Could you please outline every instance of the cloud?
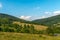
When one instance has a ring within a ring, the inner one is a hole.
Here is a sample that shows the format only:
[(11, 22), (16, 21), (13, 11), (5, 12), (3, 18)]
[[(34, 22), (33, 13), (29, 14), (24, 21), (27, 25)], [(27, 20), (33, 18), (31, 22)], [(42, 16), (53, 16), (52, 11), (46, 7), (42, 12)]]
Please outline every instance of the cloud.
[(55, 11), (54, 10), (53, 15), (59, 15), (60, 14), (60, 10), (59, 11)]
[(39, 17), (34, 17), (34, 19), (32, 20), (39, 19), (48, 18), (45, 16), (41, 16)]
[(31, 16), (20, 16), (20, 18), (26, 20), (30, 20)]
[(49, 14), (51, 12), (45, 12), (45, 14)]
[(48, 16), (52, 16), (59, 15), (60, 14), (60, 10), (56, 11), (50, 12), (44, 12), (47, 16), (50, 15)]
[(40, 19), (47, 18), (52, 16), (59, 15), (60, 13), (60, 9), (59, 11), (47, 12), (49, 11), (43, 13), (47, 14), (45, 15), (37, 17), (39, 16), (35, 17), (37, 16), (20, 16), (21, 19), (30, 20)]
[(47, 18), (47, 16), (42, 16), (38, 17), (30, 16), (21, 16), (18, 18), (22, 19), (32, 21), (33, 20), (40, 19)]
[(0, 8), (2, 8), (2, 3), (0, 3)]
[(41, 16), (40, 19), (45, 18), (47, 17), (45, 16)]

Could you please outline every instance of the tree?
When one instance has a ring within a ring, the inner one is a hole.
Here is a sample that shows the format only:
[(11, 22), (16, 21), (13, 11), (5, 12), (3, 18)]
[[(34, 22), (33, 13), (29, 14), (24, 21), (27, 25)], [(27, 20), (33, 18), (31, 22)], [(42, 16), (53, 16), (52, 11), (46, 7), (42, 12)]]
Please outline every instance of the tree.
[(18, 32), (22, 32), (22, 25), (19, 25), (16, 30)]
[(47, 33), (51, 35), (54, 35), (56, 30), (55, 31), (56, 27), (55, 26), (51, 26), (47, 28)]
[(0, 26), (0, 31), (4, 31), (3, 30)]
[(9, 28), (8, 32), (14, 32), (16, 31), (12, 28)]
[(22, 33), (23, 32), (26, 33), (30, 33), (29, 30), (29, 25), (28, 27), (25, 23), (23, 29)]
[(32, 24), (29, 29), (30, 33), (34, 33), (35, 31), (34, 26)]

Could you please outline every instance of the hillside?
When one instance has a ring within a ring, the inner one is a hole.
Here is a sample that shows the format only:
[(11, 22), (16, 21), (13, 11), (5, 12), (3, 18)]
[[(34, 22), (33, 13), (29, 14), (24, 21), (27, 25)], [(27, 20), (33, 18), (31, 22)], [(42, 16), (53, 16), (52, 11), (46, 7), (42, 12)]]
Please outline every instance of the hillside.
[(24, 22), (28, 22), (28, 21), (15, 17), (7, 14), (1, 13), (0, 14), (0, 20), (8, 20), (12, 22), (15, 21)]
[[(30, 21), (28, 21), (21, 19), (18, 18), (7, 14), (0, 13), (0, 31), (5, 32), (17, 32), (30, 33), (40, 33), (38, 31), (42, 30), (46, 30), (47, 27), (46, 26), (38, 25)], [(35, 30), (36, 30), (36, 31), (35, 32)]]
[(55, 15), (57, 16), (54, 16), (47, 18), (34, 20), (32, 22), (36, 23), (37, 24), (48, 26), (50, 26), (56, 24), (60, 24), (60, 15)]
[(4, 23), (5, 21), (11, 23), (15, 21), (23, 23), (34, 24), (33, 22), (22, 19), (19, 18), (14, 16), (2, 13), (0, 13), (0, 23)]
[(25, 24), (30, 26), (33, 25), (34, 26), (36, 30), (46, 30), (47, 28), (47, 26), (40, 25), (34, 24), (30, 24), (26, 23), (16, 22), (16, 21), (12, 23), (14, 24), (18, 24), (24, 26)]

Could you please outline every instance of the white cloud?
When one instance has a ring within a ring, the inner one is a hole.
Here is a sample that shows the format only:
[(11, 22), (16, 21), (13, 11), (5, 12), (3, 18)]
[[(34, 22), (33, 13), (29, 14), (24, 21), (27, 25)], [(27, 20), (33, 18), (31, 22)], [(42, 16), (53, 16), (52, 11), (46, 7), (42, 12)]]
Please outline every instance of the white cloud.
[(20, 18), (26, 20), (30, 20), (31, 16), (20, 16)]
[(2, 8), (2, 3), (0, 3), (0, 8)]
[(53, 15), (59, 15), (60, 14), (60, 10), (59, 11), (55, 11), (54, 10)]
[(48, 16), (52, 16), (59, 15), (60, 14), (60, 10), (56, 11), (50, 12), (44, 12), (47, 16), (50, 15)]
[(47, 17), (45, 16), (41, 16), (40, 19), (45, 18)]
[(47, 14), (39, 17), (35, 17), (33, 16), (34, 17), (30, 16), (20, 16), (21, 19), (30, 20), (40, 19), (47, 18), (52, 16), (59, 15), (60, 13), (60, 9), (59, 11), (48, 12), (48, 11), (43, 13)]
[(45, 14), (49, 14), (51, 12), (45, 12)]
[(18, 18), (22, 19), (31, 21), (32, 20), (40, 19), (47, 18), (47, 16), (42, 16), (38, 17), (26, 16), (21, 16)]
[(32, 20), (39, 19), (48, 18), (45, 16), (41, 16), (39, 17), (34, 17), (34, 19)]

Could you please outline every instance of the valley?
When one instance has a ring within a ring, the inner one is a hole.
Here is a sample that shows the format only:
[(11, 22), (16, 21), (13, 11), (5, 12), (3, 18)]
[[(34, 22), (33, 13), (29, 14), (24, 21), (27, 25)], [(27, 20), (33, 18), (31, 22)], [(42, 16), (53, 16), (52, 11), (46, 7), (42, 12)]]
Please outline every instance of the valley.
[[(42, 19), (40, 19), (29, 21), (22, 19), (20, 19), (16, 17), (6, 14), (2, 13), (0, 13), (0, 40), (60, 40), (60, 35), (57, 34), (60, 34), (60, 15), (54, 16), (48, 18)], [(55, 19), (56, 19), (56, 20), (55, 21)]]

